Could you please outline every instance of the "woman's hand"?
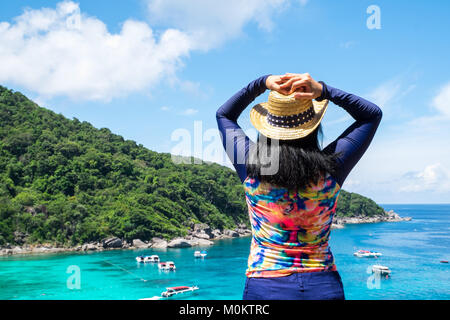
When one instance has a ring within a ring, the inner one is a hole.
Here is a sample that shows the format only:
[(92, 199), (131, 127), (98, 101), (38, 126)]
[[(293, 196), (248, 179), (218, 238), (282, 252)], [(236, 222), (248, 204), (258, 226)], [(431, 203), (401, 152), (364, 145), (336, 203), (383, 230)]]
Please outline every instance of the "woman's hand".
[(285, 94), (291, 94), (295, 92), (294, 99), (315, 99), (321, 96), (323, 88), (322, 84), (314, 80), (308, 73), (300, 74), (287, 73), (287, 74), (281, 77), (282, 84), (280, 85), (278, 91)]
[(266, 78), (266, 85), (267, 89), (280, 92), (280, 94), (286, 91), (284, 88), (282, 92), (279, 91), (281, 90), (280, 85), (284, 83), (287, 80), (282, 80), (283, 75), (272, 75)]

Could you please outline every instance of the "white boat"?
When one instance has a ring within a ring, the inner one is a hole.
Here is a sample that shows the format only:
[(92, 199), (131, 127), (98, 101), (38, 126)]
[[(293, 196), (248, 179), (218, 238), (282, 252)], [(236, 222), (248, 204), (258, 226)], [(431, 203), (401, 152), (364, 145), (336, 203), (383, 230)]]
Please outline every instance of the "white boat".
[(199, 289), (197, 286), (190, 286), (192, 287), (186, 286), (180, 286), (176, 287), (168, 287), (165, 292), (162, 292), (161, 296), (164, 297), (170, 297), (174, 295), (195, 291)]
[(147, 256), (144, 258), (144, 262), (147, 263), (158, 263), (160, 260), (158, 255), (150, 255), (152, 256)]
[(170, 261), (166, 262), (160, 262), (158, 265), (159, 269), (165, 271), (174, 271), (176, 270), (176, 266), (175, 266), (174, 262)]
[(382, 275), (388, 275), (392, 272), (391, 271), (387, 266), (377, 265), (373, 265), (372, 268), (372, 273), (376, 273)]
[(361, 257), (376, 258), (380, 256), (382, 256), (382, 254), (378, 252), (375, 252), (367, 250), (359, 250), (353, 254), (355, 255), (353, 256)]
[(139, 263), (143, 263), (145, 259), (145, 257), (143, 256), (138, 256), (137, 258), (136, 256), (136, 261)]
[(199, 258), (205, 258), (207, 256), (207, 252), (205, 251), (195, 251), (194, 253), (194, 257)]

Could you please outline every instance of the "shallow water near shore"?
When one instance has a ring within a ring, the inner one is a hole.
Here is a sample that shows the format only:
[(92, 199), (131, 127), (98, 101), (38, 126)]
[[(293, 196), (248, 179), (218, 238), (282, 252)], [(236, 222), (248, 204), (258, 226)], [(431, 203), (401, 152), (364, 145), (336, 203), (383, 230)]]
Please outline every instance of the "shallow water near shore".
[[(245, 272), (250, 239), (244, 238), (218, 240), (213, 247), (206, 248), (208, 255), (205, 259), (194, 259), (194, 251), (200, 248), (156, 250), (123, 250), (92, 253), (67, 253), (61, 254), (0, 257), (0, 299), (34, 299), (38, 300), (61, 299), (128, 299), (133, 300), (158, 296), (169, 286), (196, 285), (201, 289), (187, 295), (182, 295), (171, 299), (241, 299), (245, 278)], [(407, 222), (387, 222), (371, 224), (348, 225), (343, 229), (332, 230), (330, 244), (335, 257), (337, 266), (342, 278), (347, 299), (450, 299), (450, 264), (439, 263), (443, 260), (450, 260), (450, 205), (383, 205), (386, 210), (392, 209), (402, 216), (411, 216), (414, 220)], [(158, 254), (162, 261), (174, 261), (177, 267), (176, 272), (160, 272), (156, 264), (138, 264), (135, 260), (135, 256)], [(392, 270), (391, 279), (373, 279), (366, 269), (375, 263), (388, 266)], [(383, 256), (377, 259), (357, 258), (352, 253), (359, 249), (367, 249), (381, 252)], [(80, 269), (80, 289), (70, 289), (72, 271), (70, 265)]]

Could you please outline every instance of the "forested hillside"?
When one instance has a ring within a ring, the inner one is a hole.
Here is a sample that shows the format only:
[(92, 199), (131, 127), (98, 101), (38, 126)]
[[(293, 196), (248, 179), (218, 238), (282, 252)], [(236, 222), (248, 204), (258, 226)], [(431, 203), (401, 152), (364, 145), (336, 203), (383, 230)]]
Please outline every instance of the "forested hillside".
[[(147, 240), (153, 237), (170, 237), (185, 235), (193, 223), (204, 222), (215, 228), (234, 228), (237, 223), (247, 222), (247, 212), (242, 187), (235, 171), (217, 164), (175, 165), (171, 160), (171, 155), (154, 152), (112, 133), (107, 129), (96, 129), (91, 124), (75, 119), (71, 120), (38, 106), (23, 95), (0, 86), (0, 244), (17, 242), (17, 233), (25, 235), (28, 243), (47, 242), (75, 245), (114, 236), (129, 240), (137, 238)], [(342, 192), (338, 208), (338, 215), (367, 215), (384, 214), (383, 210), (371, 200), (358, 195)]]

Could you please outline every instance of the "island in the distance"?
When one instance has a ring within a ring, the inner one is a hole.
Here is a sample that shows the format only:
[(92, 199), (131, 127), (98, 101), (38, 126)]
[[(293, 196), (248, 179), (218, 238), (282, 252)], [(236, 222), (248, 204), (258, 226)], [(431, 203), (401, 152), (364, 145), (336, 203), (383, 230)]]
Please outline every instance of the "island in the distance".
[[(74, 119), (70, 120), (61, 115), (40, 107), (20, 93), (0, 87), (0, 254), (44, 253), (66, 251), (90, 251), (120, 248), (154, 248), (204, 246), (211, 245), (213, 239), (250, 235), (247, 209), (241, 184), (235, 172), (229, 168), (213, 163), (191, 164), (173, 164), (170, 154), (157, 153), (111, 132), (107, 128), (96, 129), (91, 124)], [(360, 195), (342, 190), (333, 226), (338, 227), (345, 223), (387, 221), (401, 220), (395, 213), (387, 213), (373, 201)]]

